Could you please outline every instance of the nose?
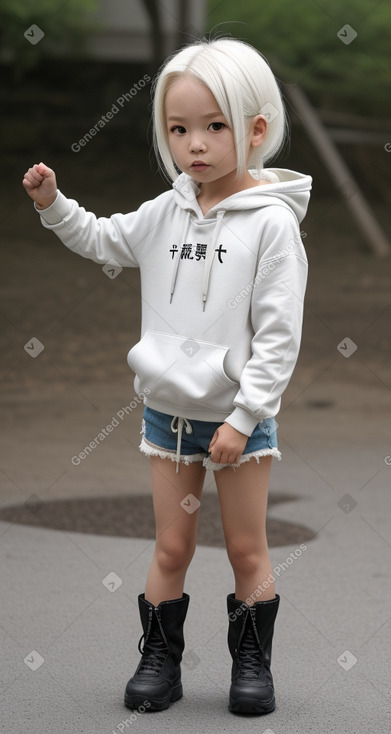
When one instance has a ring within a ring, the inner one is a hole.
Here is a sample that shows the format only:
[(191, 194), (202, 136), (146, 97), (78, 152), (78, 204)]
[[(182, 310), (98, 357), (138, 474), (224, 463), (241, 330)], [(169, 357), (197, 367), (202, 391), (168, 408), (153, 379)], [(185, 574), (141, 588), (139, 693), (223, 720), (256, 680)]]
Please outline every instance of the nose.
[(189, 145), (190, 152), (194, 153), (199, 152), (205, 151), (206, 150), (206, 146), (204, 142), (199, 135), (193, 135), (191, 138)]

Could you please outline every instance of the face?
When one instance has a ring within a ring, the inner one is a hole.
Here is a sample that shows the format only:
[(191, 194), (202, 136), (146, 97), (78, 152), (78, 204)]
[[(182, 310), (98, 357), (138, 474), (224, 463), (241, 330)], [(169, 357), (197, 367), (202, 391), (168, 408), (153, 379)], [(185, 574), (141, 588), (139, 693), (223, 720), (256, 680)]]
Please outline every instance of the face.
[(188, 76), (177, 79), (168, 90), (165, 99), (165, 112), (169, 144), (174, 161), (180, 170), (188, 174), (199, 183), (210, 182), (236, 174), (236, 156), (233, 132), (221, 111), (213, 95), (206, 86)]

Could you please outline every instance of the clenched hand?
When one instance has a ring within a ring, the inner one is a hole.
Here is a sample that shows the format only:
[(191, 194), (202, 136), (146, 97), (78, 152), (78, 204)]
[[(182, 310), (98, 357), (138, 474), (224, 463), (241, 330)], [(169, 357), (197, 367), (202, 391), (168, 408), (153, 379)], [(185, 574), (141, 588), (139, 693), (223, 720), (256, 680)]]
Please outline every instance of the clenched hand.
[(37, 208), (44, 209), (50, 206), (56, 198), (57, 194), (57, 186), (56, 177), (54, 171), (42, 163), (35, 164), (24, 174), (23, 185), (27, 193), (36, 204)]

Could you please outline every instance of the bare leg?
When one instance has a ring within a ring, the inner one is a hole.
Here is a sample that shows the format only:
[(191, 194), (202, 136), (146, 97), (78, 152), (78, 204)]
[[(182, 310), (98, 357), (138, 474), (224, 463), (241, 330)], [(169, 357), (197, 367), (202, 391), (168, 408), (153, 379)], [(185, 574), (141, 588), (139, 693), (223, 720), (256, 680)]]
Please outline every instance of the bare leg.
[(176, 474), (176, 464), (170, 458), (150, 457), (154, 509), (156, 528), (156, 542), (154, 554), (146, 582), (145, 599), (156, 606), (162, 601), (181, 598), (183, 590), (186, 573), (196, 547), (198, 520), (199, 511), (189, 512), (180, 505), (181, 501), (190, 493), (200, 501), (206, 472), (201, 462), (194, 462), (188, 465), (180, 463), (180, 472)]
[[(269, 555), (266, 533), (266, 516), (269, 480), (272, 456), (259, 458), (259, 465), (254, 458), (235, 469), (228, 467), (214, 473), (218, 490), (227, 551), (233, 570), (236, 584), (235, 591), (235, 598), (245, 601), (250, 605), (257, 601), (264, 601), (275, 598), (274, 582), (270, 583), (259, 595), (259, 586), (268, 584), (267, 579), (272, 570)], [(258, 589), (258, 594), (253, 593)]]

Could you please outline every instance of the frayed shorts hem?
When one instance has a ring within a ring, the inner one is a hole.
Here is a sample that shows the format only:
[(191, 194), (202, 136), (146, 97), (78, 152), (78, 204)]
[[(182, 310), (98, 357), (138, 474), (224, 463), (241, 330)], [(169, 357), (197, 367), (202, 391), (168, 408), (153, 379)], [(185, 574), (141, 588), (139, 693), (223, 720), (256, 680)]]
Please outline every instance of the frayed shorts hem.
[[(260, 458), (271, 455), (280, 461), (282, 457), (281, 453), (276, 447), (262, 449), (242, 455), (236, 464), (224, 464), (213, 462), (208, 455), (201, 453), (186, 455), (180, 455), (179, 459), (181, 463), (188, 465), (193, 462), (202, 461), (203, 465), (207, 470), (217, 471), (228, 467), (237, 468), (242, 464), (253, 458), (259, 463)], [(175, 462), (177, 460), (175, 451), (171, 451), (160, 447), (150, 443), (143, 437), (139, 448), (141, 452), (148, 456), (157, 456), (161, 458), (168, 458)]]

